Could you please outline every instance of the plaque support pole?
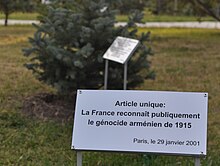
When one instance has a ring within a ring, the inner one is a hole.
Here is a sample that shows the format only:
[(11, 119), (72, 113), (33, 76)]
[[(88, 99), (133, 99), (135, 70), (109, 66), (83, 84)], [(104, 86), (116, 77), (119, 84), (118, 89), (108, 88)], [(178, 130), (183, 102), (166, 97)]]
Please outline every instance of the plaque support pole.
[(104, 83), (104, 90), (107, 90), (108, 76), (108, 70), (109, 62), (106, 58), (105, 63), (105, 70)]
[[(109, 60), (106, 59), (105, 62), (105, 67), (104, 82), (104, 90), (107, 90), (108, 80), (108, 72)], [(127, 61), (124, 65), (124, 74), (123, 89), (126, 90), (127, 88)]]
[(127, 88), (127, 61), (124, 65), (124, 78), (123, 89), (126, 90)]
[(201, 166), (200, 159), (201, 158), (197, 157), (195, 159), (195, 166)]
[(82, 166), (82, 152), (80, 151), (75, 152), (77, 153), (77, 166)]

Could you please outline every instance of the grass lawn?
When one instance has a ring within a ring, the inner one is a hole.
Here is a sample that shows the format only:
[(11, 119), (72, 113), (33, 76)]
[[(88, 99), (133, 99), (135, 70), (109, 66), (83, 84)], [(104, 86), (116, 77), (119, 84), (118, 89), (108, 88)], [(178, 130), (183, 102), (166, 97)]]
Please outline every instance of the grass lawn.
[[(144, 17), (142, 21), (145, 22), (185, 22), (189, 21), (187, 22), (196, 21), (216, 21), (213, 18), (208, 16), (199, 18), (200, 17), (192, 16), (176, 15), (177, 16), (173, 15), (164, 15), (166, 14), (160, 15), (154, 15), (146, 9), (143, 13), (144, 13)], [(118, 21), (126, 22), (128, 20), (128, 16), (126, 15), (119, 15), (116, 17)]]
[[(34, 29), (30, 26), (12, 26), (6, 27), (0, 26), (0, 110), (0, 165), (75, 165), (76, 157), (76, 153), (70, 149), (72, 129), (72, 124), (61, 124), (53, 122), (45, 122), (23, 117), (19, 112), (22, 107), (22, 100), (27, 96), (42, 92), (48, 92), (53, 91), (53, 89), (37, 81), (30, 72), (25, 69), (22, 65), (28, 60), (22, 54), (21, 49), (28, 46), (27, 37), (32, 36)], [(220, 120), (220, 72), (220, 49), (219, 45), (220, 37), (220, 30), (192, 29), (140, 29), (140, 32), (151, 30), (152, 42), (151, 40), (154, 55), (151, 59), (153, 68), (157, 75), (155, 80), (146, 80), (143, 85), (136, 89), (151, 90), (184, 91), (200, 91), (209, 92), (209, 99), (208, 154), (206, 158), (202, 159), (202, 164), (215, 166), (220, 165)], [(113, 153), (83, 152), (84, 159), (83, 161), (84, 165), (97, 165), (101, 166), (112, 165), (130, 165), (134, 166), (147, 165), (156, 166), (160, 165), (167, 166), (173, 165), (194, 166), (194, 158), (188, 157), (164, 156), (137, 154)]]
[[(28, 13), (17, 12), (13, 13), (9, 15), (9, 19), (20, 20), (36, 20), (38, 15), (40, 14), (36, 13)], [(0, 19), (4, 19), (5, 17), (6, 16), (2, 13), (0, 13)]]
[[(192, 16), (178, 16), (162, 15), (157, 15), (145, 14), (143, 20), (141, 21), (146, 22), (184, 22), (199, 21), (199, 19), (199, 18)], [(128, 16), (126, 15), (119, 15), (116, 17), (118, 21), (125, 22), (128, 20)], [(204, 17), (200, 19), (200, 21), (216, 21), (213, 18), (209, 17)]]

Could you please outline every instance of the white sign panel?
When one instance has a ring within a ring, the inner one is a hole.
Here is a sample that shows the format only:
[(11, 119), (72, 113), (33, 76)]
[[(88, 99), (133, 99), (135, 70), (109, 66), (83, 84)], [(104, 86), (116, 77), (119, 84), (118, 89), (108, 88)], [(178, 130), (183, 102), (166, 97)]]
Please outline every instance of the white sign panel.
[(139, 42), (138, 40), (122, 37), (118, 36), (120, 37), (117, 37), (109, 48), (106, 52), (103, 57), (105, 59), (111, 60), (116, 62), (124, 64), (126, 62), (127, 62), (130, 57), (137, 47)]
[(78, 90), (77, 97), (72, 142), (72, 149), (79, 150), (117, 151), (134, 152), (164, 153), (169, 154), (196, 155), (206, 155), (207, 131), (207, 123), (208, 93), (176, 92), (146, 91), (130, 91), (108, 90)]

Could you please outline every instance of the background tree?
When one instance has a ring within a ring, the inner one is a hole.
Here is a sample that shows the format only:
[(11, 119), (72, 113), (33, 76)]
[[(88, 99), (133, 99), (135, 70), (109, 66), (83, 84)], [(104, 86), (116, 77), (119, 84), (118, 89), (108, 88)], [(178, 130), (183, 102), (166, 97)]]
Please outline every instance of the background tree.
[[(136, 21), (140, 21), (143, 15), (135, 12), (129, 17), (129, 21), (127, 25), (123, 27), (115, 27), (115, 11), (110, 10), (109, 5), (105, 1), (93, 0), (83, 0), (79, 3), (73, 2), (69, 9), (60, 8), (54, 8), (50, 7), (47, 15), (43, 17), (43, 22), (39, 25), (34, 25), (37, 29), (33, 38), (30, 38), (31, 47), (24, 50), (25, 55), (32, 57), (31, 62), (27, 64), (27, 68), (33, 71), (36, 77), (40, 80), (57, 88), (60, 93), (69, 93), (74, 91), (79, 88), (83, 88), (98, 89), (103, 87), (104, 69), (103, 55), (117, 36), (121, 36), (138, 39), (141, 43), (136, 53), (129, 62), (128, 67), (128, 88), (133, 88), (137, 86), (147, 78), (153, 78), (154, 74), (149, 70), (150, 64), (148, 60), (148, 56), (150, 53), (150, 48), (146, 46), (149, 39), (149, 33), (143, 33), (137, 36), (137, 29), (134, 23)], [(109, 75), (109, 88), (112, 89), (122, 89), (123, 75), (123, 65), (114, 62), (110, 62)]]
[(9, 15), (14, 12), (16, 11), (29, 12), (34, 10), (37, 3), (38, 2), (35, 2), (31, 0), (0, 0), (0, 11), (2, 11), (4, 13), (5, 17), (5, 21), (4, 25), (7, 26), (8, 24)]
[(189, 0), (193, 6), (194, 6), (198, 13), (202, 14), (204, 13), (212, 17), (218, 21), (220, 21), (220, 0)]
[(108, 3), (112, 5), (110, 6), (114, 9), (115, 9), (119, 10), (121, 14), (129, 14), (131, 11), (136, 10), (143, 11), (146, 6), (146, 4), (147, 0), (128, 0), (130, 1), (126, 0), (107, 0)]
[(5, 17), (5, 24), (3, 25), (7, 26), (8, 24), (8, 18), (10, 14), (17, 10), (18, 4), (19, 4), (18, 1), (14, 0), (0, 0), (0, 10), (4, 13)]
[(191, 3), (187, 0), (155, 0), (151, 1), (147, 1), (146, 6), (153, 14), (158, 15), (165, 15), (163, 14), (170, 15), (195, 15), (196, 13)]

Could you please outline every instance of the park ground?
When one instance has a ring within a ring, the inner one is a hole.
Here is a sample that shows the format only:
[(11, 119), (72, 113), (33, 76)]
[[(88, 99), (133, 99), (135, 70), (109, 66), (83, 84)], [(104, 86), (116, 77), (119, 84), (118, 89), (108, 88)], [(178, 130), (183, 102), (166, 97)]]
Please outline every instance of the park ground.
[[(76, 153), (70, 149), (72, 130), (72, 120), (64, 123), (55, 121), (53, 118), (49, 119), (32, 117), (27, 117), (22, 113), (24, 101), (32, 96), (44, 93), (55, 93), (54, 89), (36, 80), (30, 71), (27, 71), (23, 65), (29, 60), (24, 57), (21, 50), (29, 45), (27, 41), (28, 37), (32, 36), (35, 30), (32, 26), (22, 25), (5, 27), (0, 26), (0, 110), (0, 165), (75, 165), (76, 159)], [(151, 46), (154, 54), (150, 59), (152, 63), (152, 68), (156, 73), (156, 80), (147, 80), (137, 89), (146, 90), (178, 91), (195, 92), (209, 92), (209, 97), (208, 136), (208, 148), (207, 157), (202, 160), (202, 165), (211, 165), (215, 166), (220, 165), (220, 120), (220, 72), (220, 49), (219, 45), (220, 37), (220, 31), (215, 29), (193, 29), (171, 28), (139, 28), (139, 33), (151, 31)], [(116, 153), (84, 152), (84, 158), (83, 163), (86, 165), (149, 165), (168, 165), (194, 165), (194, 161), (192, 157), (182, 157), (138, 154)]]

